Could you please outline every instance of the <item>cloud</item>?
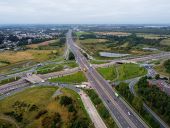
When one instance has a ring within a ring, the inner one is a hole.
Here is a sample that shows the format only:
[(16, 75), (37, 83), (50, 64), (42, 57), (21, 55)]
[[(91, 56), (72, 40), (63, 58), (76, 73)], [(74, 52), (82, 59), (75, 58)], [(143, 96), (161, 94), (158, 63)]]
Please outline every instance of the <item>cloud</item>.
[(170, 0), (6, 0), (4, 1), (0, 1), (0, 23), (57, 23), (112, 23), (166, 23), (170, 22)]

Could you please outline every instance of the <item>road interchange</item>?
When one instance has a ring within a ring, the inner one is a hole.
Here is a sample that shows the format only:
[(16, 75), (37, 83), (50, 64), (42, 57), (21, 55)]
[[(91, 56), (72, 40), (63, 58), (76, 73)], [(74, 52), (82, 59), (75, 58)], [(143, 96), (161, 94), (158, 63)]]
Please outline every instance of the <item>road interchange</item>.
[[(71, 41), (71, 45), (69, 44), (70, 42), (67, 42), (71, 50), (75, 55), (76, 59), (82, 70), (86, 69), (88, 71), (84, 72), (89, 81), (94, 87), (98, 93), (101, 99), (102, 97), (103, 101), (106, 101), (104, 103), (109, 110), (111, 111), (111, 115), (113, 116), (117, 123), (119, 127), (135, 127), (133, 128), (138, 127), (148, 127), (140, 118), (137, 114), (133, 112), (133, 110), (119, 97), (118, 99), (115, 95), (111, 87), (106, 80), (104, 80), (100, 74), (94, 69), (97, 67), (106, 67), (114, 64), (117, 62), (132, 62), (145, 61), (152, 58), (154, 59), (169, 56), (170, 54), (170, 53), (164, 53), (155, 55), (151, 55), (138, 58), (136, 58), (125, 60), (120, 60), (122, 59), (115, 60), (109, 63), (105, 64), (96, 65), (92, 66), (85, 57), (84, 57), (76, 46), (71, 37), (67, 37), (68, 41)], [(31, 85), (31, 84), (24, 80), (21, 80), (14, 82), (0, 87), (0, 93), (3, 91), (5, 91), (8, 96), (8, 92), (15, 90), (20, 90), (20, 88), (23, 88)], [(79, 68), (69, 70), (55, 73), (52, 73), (44, 75), (38, 75), (41, 77), (46, 80), (51, 77), (67, 75), (71, 74), (75, 72), (79, 71)], [(103, 94), (103, 89), (106, 92), (108, 92)], [(128, 113), (129, 112), (132, 114), (128, 115)]]
[[(116, 97), (114, 92), (113, 90), (107, 81), (102, 78), (100, 74), (96, 71), (82, 54), (76, 46), (72, 38), (72, 34), (71, 30), (70, 30), (67, 35), (67, 44), (75, 56), (76, 60), (80, 67), (84, 72), (88, 80), (93, 86), (93, 87), (97, 92), (100, 97), (101, 98), (115, 120), (118, 126), (122, 128), (145, 128), (149, 127), (147, 125), (128, 105), (117, 97)], [(127, 113), (131, 113), (130, 115)]]

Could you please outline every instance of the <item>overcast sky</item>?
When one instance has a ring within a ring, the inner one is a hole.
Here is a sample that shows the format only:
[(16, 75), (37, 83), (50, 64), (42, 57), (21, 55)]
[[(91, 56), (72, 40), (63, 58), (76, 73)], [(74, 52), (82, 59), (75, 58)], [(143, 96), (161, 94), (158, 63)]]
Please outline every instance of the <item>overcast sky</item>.
[(0, 24), (8, 24), (15, 23), (21, 24), (34, 23), (65, 24), (90, 23), (96, 24), (94, 23), (107, 24), (148, 24), (146, 23), (162, 24), (160, 23), (170, 24), (170, 0), (0, 0)]

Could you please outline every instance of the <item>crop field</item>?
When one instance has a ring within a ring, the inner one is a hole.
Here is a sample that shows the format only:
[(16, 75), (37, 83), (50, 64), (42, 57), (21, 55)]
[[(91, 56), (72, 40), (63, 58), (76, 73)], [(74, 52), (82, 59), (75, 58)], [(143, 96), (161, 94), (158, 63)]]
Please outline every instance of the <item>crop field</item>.
[(131, 33), (123, 32), (95, 32), (96, 34), (101, 35), (107, 35), (120, 36), (127, 36), (131, 35)]
[(27, 50), (23, 51), (19, 51), (17, 52), (11, 51), (7, 51), (0, 53), (0, 61), (9, 62), (11, 64), (23, 61), (30, 60), (38, 61), (39, 62), (50, 59), (50, 58), (54, 58), (55, 56), (55, 52), (57, 51), (53, 50)]
[(170, 38), (162, 40), (160, 44), (166, 46), (170, 46)]
[[(28, 67), (37, 63), (53, 59), (57, 59), (55, 58), (60, 57), (63, 52), (60, 52), (60, 54), (57, 53), (60, 51), (56, 50), (26, 50), (24, 51), (17, 51), (19, 52), (9, 51), (1, 52), (0, 55), (0, 73), (12, 72), (10, 71), (14, 70), (20, 68), (20, 69), (24, 67)], [(3, 65), (1, 64), (2, 62), (3, 64)]]
[(86, 32), (80, 31), (75, 33), (77, 34), (76, 35), (79, 37), (82, 35), (90, 34), (90, 32)]
[[(71, 112), (71, 111), (68, 106), (61, 105), (60, 101), (62, 96), (67, 96), (71, 98), (74, 105), (74, 107), (73, 107), (76, 111), (75, 113), (77, 117), (81, 118), (79, 119), (84, 119), (85, 121), (90, 122), (90, 120), (86, 112), (78, 94), (70, 90), (66, 89), (61, 89), (62, 94), (56, 97), (57, 98), (52, 98), (52, 97), (54, 93), (57, 89), (56, 87), (34, 87), (36, 88), (31, 88), (24, 91), (20, 93), (18, 93), (5, 99), (1, 101), (0, 102), (0, 113), (6, 114), (5, 115), (16, 119), (16, 121), (20, 127), (30, 128), (34, 128), (38, 127), (42, 128), (46, 128), (47, 126), (52, 124), (53, 119), (57, 118), (58, 119), (56, 123), (57, 124), (61, 127), (69, 127), (73, 121), (74, 116), (74, 112)], [(45, 124), (43, 123), (46, 122)]]
[(49, 40), (51, 41), (46, 41), (41, 43), (35, 44), (30, 44), (25, 47), (30, 48), (34, 49), (39, 47), (40, 46), (47, 46), (51, 43), (55, 43), (57, 41), (55, 40)]
[(160, 39), (165, 38), (169, 35), (165, 35), (151, 34), (141, 33), (137, 33), (135, 34), (139, 37), (144, 37), (146, 39)]
[(105, 39), (87, 39), (83, 40), (79, 40), (80, 43), (83, 44), (95, 44), (102, 43), (108, 41)]

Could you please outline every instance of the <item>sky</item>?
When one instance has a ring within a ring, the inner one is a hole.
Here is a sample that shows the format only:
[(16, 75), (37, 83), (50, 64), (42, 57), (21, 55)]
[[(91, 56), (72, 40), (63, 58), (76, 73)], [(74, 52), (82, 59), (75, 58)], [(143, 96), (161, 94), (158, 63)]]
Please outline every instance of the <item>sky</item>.
[(170, 24), (170, 0), (0, 0), (0, 24)]

